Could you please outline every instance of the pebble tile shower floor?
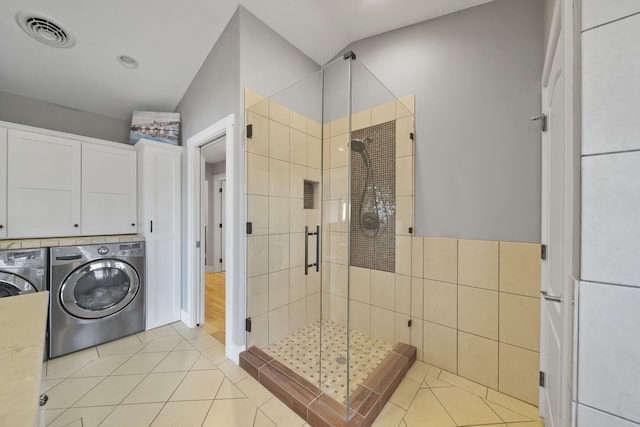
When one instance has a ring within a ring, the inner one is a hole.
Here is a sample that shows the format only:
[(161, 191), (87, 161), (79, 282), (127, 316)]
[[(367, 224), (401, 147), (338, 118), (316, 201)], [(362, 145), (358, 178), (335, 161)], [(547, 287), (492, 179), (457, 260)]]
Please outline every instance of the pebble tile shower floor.
[[(339, 402), (345, 403), (347, 390), (346, 377), (346, 365), (343, 361), (347, 357), (346, 344), (347, 328), (333, 321), (324, 320), (321, 327), (320, 321), (309, 324), (305, 327), (262, 349), (266, 353), (273, 357), (319, 388)], [(350, 333), (349, 391), (351, 394), (366, 377), (374, 370), (393, 348), (393, 345), (371, 337), (353, 329)], [(322, 379), (319, 385), (320, 369), (322, 365)]]

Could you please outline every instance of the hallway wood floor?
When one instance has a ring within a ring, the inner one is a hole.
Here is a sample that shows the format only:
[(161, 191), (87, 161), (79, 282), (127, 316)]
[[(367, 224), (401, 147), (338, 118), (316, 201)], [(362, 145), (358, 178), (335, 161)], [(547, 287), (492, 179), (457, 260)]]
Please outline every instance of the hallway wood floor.
[(203, 328), (221, 343), (225, 344), (225, 272), (217, 273), (205, 273), (205, 321)]

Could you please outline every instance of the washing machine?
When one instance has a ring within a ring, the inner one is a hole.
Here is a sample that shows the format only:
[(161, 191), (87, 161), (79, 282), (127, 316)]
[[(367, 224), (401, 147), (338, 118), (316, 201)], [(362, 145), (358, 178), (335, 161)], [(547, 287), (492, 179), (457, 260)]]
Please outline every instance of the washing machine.
[(47, 248), (40, 248), (36, 249), (18, 249), (4, 250), (0, 251), (0, 298), (35, 292), (44, 291), (47, 289), (46, 281), (47, 279), (47, 265), (48, 261), (47, 252)]
[(50, 248), (50, 299), (49, 326), (49, 357), (52, 358), (120, 338), (144, 330), (145, 313), (144, 282), (145, 248), (143, 242), (119, 243), (61, 247)]

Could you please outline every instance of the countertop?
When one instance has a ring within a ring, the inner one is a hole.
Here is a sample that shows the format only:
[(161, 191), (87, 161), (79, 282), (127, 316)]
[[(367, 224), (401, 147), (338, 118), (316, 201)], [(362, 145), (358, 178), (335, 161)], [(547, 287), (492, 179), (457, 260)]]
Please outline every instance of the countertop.
[(137, 234), (127, 234), (125, 235), (79, 236), (75, 236), (55, 238), (30, 239), (0, 240), (0, 250), (17, 249), (22, 249), (51, 247), (85, 245), (141, 241), (145, 240), (144, 236)]
[(0, 426), (36, 426), (38, 422), (40, 387), (42, 371), (49, 293), (45, 291), (10, 297), (0, 298)]

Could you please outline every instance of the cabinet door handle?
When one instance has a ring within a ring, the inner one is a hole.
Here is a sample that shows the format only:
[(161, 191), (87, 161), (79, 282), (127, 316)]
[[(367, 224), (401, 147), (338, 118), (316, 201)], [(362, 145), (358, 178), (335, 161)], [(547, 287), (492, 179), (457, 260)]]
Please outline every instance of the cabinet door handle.
[(1, 223), (0, 225), (0, 229), (2, 229), (4, 227)]
[(134, 227), (135, 225), (135, 223), (131, 223), (131, 226)]
[(79, 227), (79, 224), (74, 224), (74, 227), (77, 227), (75, 228)]
[(151, 219), (150, 224), (150, 233), (153, 233), (153, 222)]

